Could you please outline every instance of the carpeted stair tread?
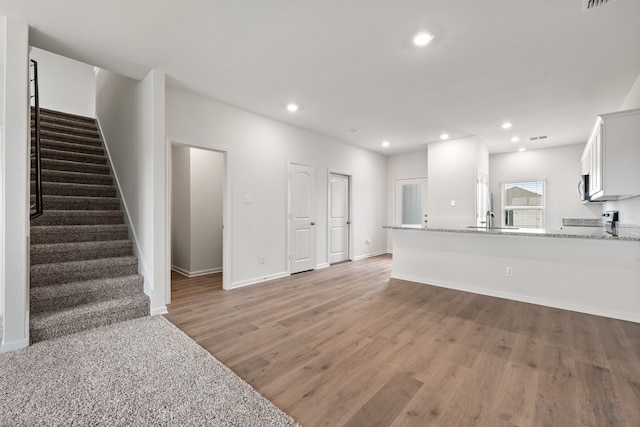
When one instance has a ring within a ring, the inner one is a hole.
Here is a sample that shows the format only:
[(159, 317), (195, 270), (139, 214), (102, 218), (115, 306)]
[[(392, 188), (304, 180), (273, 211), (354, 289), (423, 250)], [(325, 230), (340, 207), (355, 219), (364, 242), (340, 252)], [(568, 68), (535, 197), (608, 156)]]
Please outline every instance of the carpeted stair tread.
[[(69, 142), (54, 140), (41, 139), (40, 143), (41, 145), (41, 149), (45, 149), (62, 151), (78, 153), (90, 154), (95, 155), (104, 156), (104, 150), (101, 146), (97, 146), (84, 144), (80, 144)], [(35, 141), (32, 137), (32, 143)]]
[(101, 174), (109, 175), (109, 166), (106, 164), (85, 163), (65, 160), (60, 160), (43, 158), (41, 162), (43, 170), (55, 170), (86, 173)]
[(41, 131), (48, 131), (67, 134), (70, 135), (85, 136), (93, 138), (99, 138), (99, 133), (95, 128), (87, 127), (80, 127), (76, 126), (72, 123), (59, 121), (42, 120), (41, 117), (40, 127)]
[(32, 226), (30, 240), (32, 245), (38, 244), (82, 242), (116, 240), (123, 240), (128, 238), (128, 227), (123, 224), (117, 224), (113, 225), (86, 225)]
[[(113, 185), (113, 177), (110, 175), (79, 172), (63, 171), (59, 170), (43, 169), (41, 172), (42, 182), (54, 182), (73, 183), (97, 185)], [(31, 181), (35, 180), (35, 173), (32, 172), (31, 177)]]
[[(111, 185), (106, 185), (84, 184), (77, 183), (55, 182), (43, 181), (42, 186), (43, 195), (74, 196), (101, 197), (115, 197), (117, 196), (115, 188)], [(31, 181), (32, 189), (35, 189), (35, 181)]]
[(46, 206), (43, 215), (31, 221), (32, 226), (53, 225), (95, 225), (120, 224), (124, 224), (124, 215), (122, 211), (118, 210), (107, 210), (103, 211), (95, 210), (84, 211), (80, 210), (72, 211), (47, 209)]
[(68, 196), (46, 195), (43, 195), (43, 205), (46, 209), (63, 210), (116, 210), (120, 209), (120, 200), (116, 197), (98, 197), (76, 196)]
[(83, 242), (48, 243), (40, 244), (32, 244), (30, 248), (31, 261), (31, 265), (44, 264), (105, 258), (112, 258), (131, 255), (133, 254), (133, 246), (131, 240), (126, 239), (122, 240), (93, 241)]
[(41, 158), (44, 159), (63, 160), (76, 162), (83, 163), (87, 163), (105, 165), (107, 164), (107, 158), (103, 155), (99, 155), (89, 154), (67, 151), (57, 150), (53, 150), (46, 148), (41, 148)]
[(149, 299), (144, 293), (124, 298), (101, 301), (81, 305), (63, 310), (39, 312), (32, 315), (30, 321), (30, 334), (32, 343), (74, 333), (93, 328), (149, 315)]
[(92, 145), (99, 146), (103, 143), (99, 137), (95, 137), (78, 135), (72, 135), (65, 133), (48, 130), (41, 130), (41, 138), (51, 140), (57, 140), (67, 142), (71, 142), (75, 143)]
[(58, 283), (65, 283), (77, 281), (128, 275), (137, 273), (137, 259), (134, 255), (114, 258), (107, 258), (46, 264), (37, 264), (31, 266), (31, 287), (52, 285)]
[(97, 279), (66, 283), (49, 286), (33, 287), (30, 292), (31, 313), (39, 313), (45, 311), (57, 311), (84, 304), (111, 299), (118, 299), (143, 293), (143, 277), (137, 273), (130, 275), (105, 279)]
[[(40, 107), (40, 113), (41, 119), (44, 117), (48, 118), (52, 118), (78, 122), (83, 123), (89, 123), (95, 125), (95, 119), (91, 117), (85, 116), (44, 108)], [(32, 118), (34, 114), (33, 106), (31, 109)]]

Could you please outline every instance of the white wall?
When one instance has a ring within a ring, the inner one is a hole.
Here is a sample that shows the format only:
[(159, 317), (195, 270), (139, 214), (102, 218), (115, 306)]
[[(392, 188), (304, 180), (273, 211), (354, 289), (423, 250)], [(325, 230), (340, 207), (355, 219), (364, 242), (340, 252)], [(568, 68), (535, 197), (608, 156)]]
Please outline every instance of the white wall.
[(190, 206), (190, 148), (184, 146), (174, 145), (171, 147), (172, 153), (172, 170), (171, 174), (172, 178), (172, 195), (171, 240), (172, 250), (171, 265), (179, 271), (190, 272), (191, 246), (191, 229)]
[(575, 144), (573, 145), (510, 153), (494, 154), (489, 156), (490, 184), (490, 190), (493, 194), (496, 219), (495, 224), (503, 224), (501, 184), (507, 181), (538, 179), (545, 179), (545, 228), (550, 230), (562, 227), (562, 218), (600, 218), (602, 206), (594, 204), (583, 204), (577, 192), (577, 187), (581, 174), (581, 165), (580, 160), (585, 144)]
[(223, 190), (224, 157), (222, 153), (212, 151), (190, 148), (190, 211), (191, 215), (190, 228), (191, 240), (190, 273), (194, 275), (222, 271), (222, 237), (223, 212), (222, 208)]
[[(229, 151), (232, 223), (231, 236), (231, 264), (229, 273), (232, 287), (258, 282), (263, 279), (281, 276), (288, 273), (287, 245), (288, 163), (292, 161), (313, 166), (316, 171), (317, 252), (317, 266), (327, 266), (327, 183), (329, 170), (352, 176), (354, 259), (386, 252), (386, 233), (382, 228), (386, 221), (386, 157), (336, 140), (210, 100), (168, 86), (167, 91), (166, 118), (168, 138), (203, 147), (226, 147)], [(243, 195), (252, 195), (253, 204), (243, 203)], [(266, 254), (266, 264), (259, 264), (258, 258)]]
[(40, 107), (90, 117), (95, 117), (95, 74), (92, 66), (37, 48), (31, 48), (31, 59), (38, 61), (38, 70)]
[[(489, 172), (488, 155), (488, 149), (477, 138), (469, 137), (448, 141), (436, 142), (428, 144), (428, 204), (427, 204), (429, 227), (463, 227), (476, 225), (476, 209), (475, 202), (477, 169), (485, 172)], [(455, 200), (455, 207), (451, 206), (451, 200)]]
[(172, 244), (172, 267), (184, 274), (192, 276), (222, 271), (223, 255), (222, 257), (223, 193), (224, 158), (222, 153), (172, 144)]
[(103, 133), (106, 145), (122, 197), (135, 241), (136, 254), (139, 260), (139, 271), (145, 278), (145, 291), (150, 295), (152, 315), (166, 310), (165, 304), (169, 253), (166, 243), (167, 225), (165, 219), (166, 178), (166, 150), (164, 142), (164, 74), (153, 69), (141, 82), (104, 70), (99, 70), (96, 79), (96, 115)]
[(3, 188), (2, 188), (4, 227), (2, 238), (4, 265), (2, 272), (4, 285), (3, 334), (0, 351), (10, 351), (28, 346), (29, 342), (29, 235), (29, 150), (30, 144), (28, 91), (29, 69), (28, 53), (29, 29), (28, 25), (10, 18), (2, 18), (4, 25), (4, 67), (4, 141), (2, 159)]

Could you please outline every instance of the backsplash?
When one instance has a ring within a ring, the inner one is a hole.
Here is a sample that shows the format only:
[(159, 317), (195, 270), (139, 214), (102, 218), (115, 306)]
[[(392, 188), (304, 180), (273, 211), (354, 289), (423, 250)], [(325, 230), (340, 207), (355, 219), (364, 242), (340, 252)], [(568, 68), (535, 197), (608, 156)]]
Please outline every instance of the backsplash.
[(575, 218), (562, 218), (562, 226), (571, 226), (594, 227), (602, 227), (602, 219), (598, 218), (593, 219)]
[(613, 210), (619, 211), (619, 221), (627, 225), (635, 225), (640, 226), (640, 196), (631, 198), (603, 203), (602, 212)]

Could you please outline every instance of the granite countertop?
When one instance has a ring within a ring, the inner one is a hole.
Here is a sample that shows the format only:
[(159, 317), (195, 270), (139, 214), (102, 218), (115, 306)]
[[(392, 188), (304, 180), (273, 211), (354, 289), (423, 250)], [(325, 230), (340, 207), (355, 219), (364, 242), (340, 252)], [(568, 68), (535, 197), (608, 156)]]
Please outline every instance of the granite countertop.
[(438, 228), (434, 227), (422, 228), (417, 228), (394, 226), (388, 226), (382, 227), (387, 229), (402, 230), (410, 230), (428, 232), (446, 232), (476, 234), (506, 235), (563, 238), (599, 239), (606, 240), (635, 241), (640, 242), (640, 227), (636, 226), (625, 226), (621, 225), (618, 232), (619, 236), (614, 236), (606, 232), (603, 227), (593, 227), (567, 226), (557, 229), (528, 229), (508, 228), (487, 230), (483, 228), (453, 227), (447, 228)]

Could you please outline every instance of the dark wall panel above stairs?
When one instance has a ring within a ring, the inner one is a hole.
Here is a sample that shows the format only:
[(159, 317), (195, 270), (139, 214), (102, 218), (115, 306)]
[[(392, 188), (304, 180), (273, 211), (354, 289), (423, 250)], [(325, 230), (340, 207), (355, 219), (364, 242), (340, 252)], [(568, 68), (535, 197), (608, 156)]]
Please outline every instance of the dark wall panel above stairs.
[(149, 314), (149, 300), (143, 291), (143, 278), (138, 273), (138, 260), (133, 254), (133, 248), (100, 135), (94, 119), (43, 109), (41, 113), (42, 179), (44, 214), (31, 222), (31, 342), (35, 342)]

